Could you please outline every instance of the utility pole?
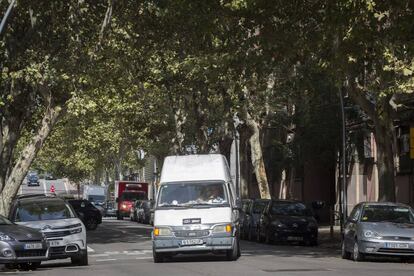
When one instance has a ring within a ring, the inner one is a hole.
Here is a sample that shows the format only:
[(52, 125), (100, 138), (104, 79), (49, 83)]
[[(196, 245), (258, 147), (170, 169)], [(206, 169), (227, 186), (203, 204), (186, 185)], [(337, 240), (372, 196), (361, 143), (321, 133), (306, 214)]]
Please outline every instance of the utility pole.
[(240, 135), (238, 131), (238, 126), (242, 124), (243, 123), (238, 117), (236, 113), (233, 118), (234, 124), (235, 152), (236, 173), (235, 177), (236, 183), (236, 192), (237, 198), (241, 199), (240, 175), (240, 152), (239, 148), (240, 144)]
[(343, 90), (341, 86), (339, 89), (340, 103), (341, 107), (342, 127), (342, 149), (341, 160), (342, 158), (341, 165), (341, 170), (342, 182), (342, 191), (341, 195), (342, 203), (342, 210), (341, 233), (346, 222), (347, 216), (347, 187), (346, 164), (346, 121), (345, 116), (344, 99)]
[(12, 0), (9, 5), (8, 9), (7, 9), (5, 14), (1, 21), (0, 26), (0, 35), (2, 32), (8, 17), (16, 1), (17, 0)]

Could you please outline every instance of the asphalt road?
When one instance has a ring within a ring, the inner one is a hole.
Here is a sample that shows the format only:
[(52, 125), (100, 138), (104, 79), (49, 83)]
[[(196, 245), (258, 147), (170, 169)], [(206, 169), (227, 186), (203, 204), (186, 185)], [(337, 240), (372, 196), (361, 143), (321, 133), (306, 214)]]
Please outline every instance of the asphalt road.
[(151, 227), (128, 221), (117, 221), (113, 219), (106, 220), (94, 231), (88, 232), (89, 258), (89, 267), (73, 267), (68, 260), (47, 261), (35, 272), (6, 271), (2, 273), (16, 275), (57, 275), (61, 276), (72, 275), (97, 275), (101, 276), (110, 275), (216, 275), (281, 275), (285, 276), (296, 275), (316, 275), (320, 276), (337, 275), (370, 275), (374, 276), (405, 275), (414, 275), (414, 264), (401, 263), (398, 259), (386, 259), (374, 260), (358, 263), (340, 258), (338, 249), (323, 245), (319, 247), (308, 247), (296, 245), (268, 245), (245, 241), (241, 242), (242, 254), (238, 261), (232, 262), (225, 261), (223, 257), (211, 255), (203, 256), (191, 256), (177, 257), (168, 262), (157, 264), (153, 263), (150, 237)]
[(25, 194), (36, 193), (34, 194), (43, 193), (47, 193), (51, 192), (52, 185), (55, 189), (55, 193), (58, 194), (72, 194), (77, 192), (75, 188), (71, 186), (68, 182), (63, 179), (50, 180), (40, 179), (39, 182), (40, 186), (28, 186), (26, 182), (27, 181), (24, 181), (20, 188), (19, 193), (20, 194)]

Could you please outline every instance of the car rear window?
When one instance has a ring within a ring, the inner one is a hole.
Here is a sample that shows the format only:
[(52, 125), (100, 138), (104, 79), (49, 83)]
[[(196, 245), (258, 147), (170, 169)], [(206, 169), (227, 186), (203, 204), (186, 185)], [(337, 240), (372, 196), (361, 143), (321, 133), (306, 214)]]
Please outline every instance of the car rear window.
[(71, 210), (64, 201), (33, 201), (29, 202), (20, 203), (17, 207), (14, 217), (14, 221), (19, 222), (35, 221), (46, 220), (56, 220), (63, 219), (74, 218), (75, 216)]

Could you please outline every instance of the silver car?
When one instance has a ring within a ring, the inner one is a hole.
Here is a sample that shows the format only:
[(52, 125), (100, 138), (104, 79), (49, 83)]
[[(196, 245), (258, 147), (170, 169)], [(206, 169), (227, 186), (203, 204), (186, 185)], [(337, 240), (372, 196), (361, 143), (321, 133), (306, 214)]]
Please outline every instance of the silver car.
[(342, 258), (347, 259), (351, 258), (355, 261), (363, 261), (365, 256), (370, 255), (380, 255), (399, 256), (405, 261), (412, 261), (414, 257), (414, 216), (413, 209), (409, 206), (398, 203), (386, 203), (382, 202), (372, 203), (364, 202), (355, 206), (350, 215), (344, 227), (344, 232), (342, 246)]

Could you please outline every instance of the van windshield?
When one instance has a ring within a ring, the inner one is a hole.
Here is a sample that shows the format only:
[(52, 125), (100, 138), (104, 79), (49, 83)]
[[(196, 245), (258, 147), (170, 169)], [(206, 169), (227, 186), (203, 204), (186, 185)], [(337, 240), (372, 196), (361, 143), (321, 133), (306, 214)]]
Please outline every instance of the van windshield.
[(213, 206), (228, 205), (228, 198), (225, 187), (224, 183), (217, 182), (201, 183), (186, 183), (180, 183), (166, 184), (162, 185), (160, 189), (159, 196), (158, 207), (179, 207), (203, 205), (208, 206)]

